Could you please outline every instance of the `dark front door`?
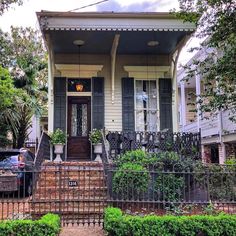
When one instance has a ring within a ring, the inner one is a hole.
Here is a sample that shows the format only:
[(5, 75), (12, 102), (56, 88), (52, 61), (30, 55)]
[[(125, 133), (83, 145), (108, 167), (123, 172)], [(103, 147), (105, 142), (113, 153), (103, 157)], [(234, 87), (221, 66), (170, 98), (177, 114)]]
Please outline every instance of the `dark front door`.
[(67, 159), (70, 160), (86, 160), (90, 159), (90, 150), (89, 133), (91, 125), (91, 98), (89, 97), (68, 97), (68, 132), (67, 155)]

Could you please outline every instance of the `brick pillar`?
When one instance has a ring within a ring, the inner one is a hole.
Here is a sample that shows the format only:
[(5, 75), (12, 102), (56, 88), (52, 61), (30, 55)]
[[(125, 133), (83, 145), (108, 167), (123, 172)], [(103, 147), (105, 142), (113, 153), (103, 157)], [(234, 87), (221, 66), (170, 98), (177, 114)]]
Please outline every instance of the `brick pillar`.
[(222, 143), (218, 145), (219, 153), (219, 164), (224, 164), (226, 159), (226, 145), (223, 143)]
[(205, 163), (211, 163), (211, 150), (210, 146), (206, 145), (202, 145), (202, 161)]

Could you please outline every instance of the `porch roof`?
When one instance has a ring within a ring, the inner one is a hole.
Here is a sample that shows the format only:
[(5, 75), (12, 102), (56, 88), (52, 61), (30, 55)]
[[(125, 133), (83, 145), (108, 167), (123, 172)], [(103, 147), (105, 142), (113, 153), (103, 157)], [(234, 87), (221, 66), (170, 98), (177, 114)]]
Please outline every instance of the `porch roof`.
[[(168, 13), (125, 13), (103, 12), (81, 12), (77, 13), (73, 12), (48, 12), (44, 11), (36, 13), (40, 24), (40, 27), (47, 41), (49, 36), (53, 49), (55, 53), (72, 53), (76, 52), (76, 46), (72, 44), (75, 39), (80, 39), (86, 42), (81, 49), (81, 53), (96, 54), (109, 54), (112, 46), (115, 35), (120, 35), (119, 44), (117, 50), (117, 54), (168, 54), (174, 51), (176, 47), (184, 37), (190, 35), (195, 29), (194, 24), (186, 22), (185, 23)], [(154, 50), (146, 44), (150, 41), (158, 41), (158, 45)]]

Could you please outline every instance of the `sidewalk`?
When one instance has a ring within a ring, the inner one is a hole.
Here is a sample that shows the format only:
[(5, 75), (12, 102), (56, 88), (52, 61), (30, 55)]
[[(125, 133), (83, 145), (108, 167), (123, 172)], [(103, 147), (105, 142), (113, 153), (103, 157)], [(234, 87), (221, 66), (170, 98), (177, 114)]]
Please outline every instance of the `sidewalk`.
[(71, 227), (72, 226), (64, 227), (63, 227), (61, 232), (60, 235), (61, 236), (103, 236), (105, 235), (103, 230), (102, 227), (96, 226), (90, 225), (92, 226), (77, 226)]

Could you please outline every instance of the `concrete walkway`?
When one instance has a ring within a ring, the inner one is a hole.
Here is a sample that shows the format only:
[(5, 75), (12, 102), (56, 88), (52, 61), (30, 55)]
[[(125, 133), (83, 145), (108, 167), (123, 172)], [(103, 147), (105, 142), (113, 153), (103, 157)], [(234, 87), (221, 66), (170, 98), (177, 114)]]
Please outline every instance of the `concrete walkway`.
[(61, 232), (60, 235), (61, 236), (103, 236), (105, 235), (103, 230), (102, 227), (96, 226), (77, 226), (73, 227), (67, 226), (69, 227), (63, 227)]

